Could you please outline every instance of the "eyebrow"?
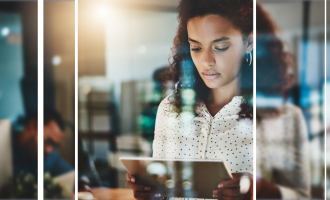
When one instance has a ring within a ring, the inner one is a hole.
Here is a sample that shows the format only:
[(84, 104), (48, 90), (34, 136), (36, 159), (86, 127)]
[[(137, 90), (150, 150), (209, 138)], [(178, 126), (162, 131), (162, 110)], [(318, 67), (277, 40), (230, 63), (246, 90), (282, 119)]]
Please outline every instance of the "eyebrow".
[[(212, 43), (214, 43), (222, 41), (229, 40), (229, 38), (227, 37), (221, 37), (221, 38), (213, 40)], [(188, 40), (192, 42), (199, 43), (201, 43), (199, 41), (192, 39), (188, 37)]]

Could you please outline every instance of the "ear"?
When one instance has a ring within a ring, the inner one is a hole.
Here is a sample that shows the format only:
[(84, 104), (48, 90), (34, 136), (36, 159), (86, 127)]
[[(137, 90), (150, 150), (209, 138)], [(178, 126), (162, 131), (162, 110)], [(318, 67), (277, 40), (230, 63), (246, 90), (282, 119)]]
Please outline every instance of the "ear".
[(246, 53), (250, 53), (252, 51), (253, 47), (253, 30), (248, 36), (246, 42), (246, 46), (247, 44), (246, 49)]

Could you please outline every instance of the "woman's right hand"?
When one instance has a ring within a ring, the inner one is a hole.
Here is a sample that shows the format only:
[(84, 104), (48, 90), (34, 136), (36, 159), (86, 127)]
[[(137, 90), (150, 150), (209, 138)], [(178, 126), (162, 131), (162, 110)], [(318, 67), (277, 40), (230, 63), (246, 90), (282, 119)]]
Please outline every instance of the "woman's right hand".
[(154, 191), (148, 186), (136, 183), (136, 179), (128, 173), (126, 175), (127, 180), (126, 185), (127, 187), (133, 189), (134, 198), (138, 200), (160, 200), (162, 199), (161, 194), (157, 193), (157, 191)]

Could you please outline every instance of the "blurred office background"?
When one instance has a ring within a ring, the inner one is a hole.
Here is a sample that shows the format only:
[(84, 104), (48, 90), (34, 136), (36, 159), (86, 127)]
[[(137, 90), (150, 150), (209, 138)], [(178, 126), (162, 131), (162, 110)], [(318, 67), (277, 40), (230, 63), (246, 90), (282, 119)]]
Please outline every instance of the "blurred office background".
[[(14, 197), (29, 198), (35, 197), (32, 189), (29, 194), (22, 192), (13, 194), (17, 188), (14, 183), (12, 132), (20, 132), (23, 129), (22, 120), (25, 116), (37, 111), (37, 20), (37, 2), (22, 2), (16, 1), (14, 2), (0, 2), (0, 134), (0, 164), (0, 198), (10, 198)], [(29, 187), (33, 187), (37, 180), (32, 180)], [(27, 189), (23, 183), (23, 189)]]
[[(72, 0), (57, 0), (55, 1), (44, 1), (44, 110), (57, 111), (64, 123), (64, 128), (61, 140), (59, 145), (54, 145), (55, 149), (61, 158), (66, 164), (62, 163), (61, 161), (57, 161), (58, 167), (62, 169), (59, 174), (49, 173), (50, 177), (46, 176), (44, 181), (45, 195), (45, 199), (56, 198), (58, 199), (63, 198), (73, 198), (74, 184), (74, 175), (73, 170), (75, 166), (75, 79), (75, 2)], [(61, 192), (57, 191), (58, 186), (49, 181), (54, 178), (61, 187)], [(59, 192), (62, 196), (57, 196)], [(52, 188), (47, 190), (47, 187)]]
[[(96, 1), (80, 0), (78, 6), (78, 25), (79, 95), (79, 123), (78, 127), (81, 144), (79, 148), (79, 172), (87, 174), (91, 181), (92, 186), (117, 187), (126, 188), (126, 170), (119, 160), (119, 156), (152, 156), (152, 145), (157, 108), (161, 100), (175, 88), (171, 81), (164, 82), (164, 71), (167, 65), (178, 23), (176, 19), (178, 0), (162, 1), (142, 0), (123, 0)], [(163, 85), (167, 85), (166, 90), (163, 94)]]
[[(310, 181), (312, 198), (324, 198), (324, 189), (325, 185), (324, 178), (324, 150), (324, 132), (324, 88), (325, 84), (324, 73), (324, 54), (325, 12), (325, 1), (282, 1), (258, 0), (258, 2), (275, 22), (280, 30), (278, 34), (285, 44), (285, 50), (291, 52), (295, 59), (294, 64), (288, 68), (288, 73), (291, 78), (291, 88), (289, 89), (288, 96), (289, 101), (297, 106), (302, 110), (304, 118), (306, 122), (308, 131), (309, 151), (309, 159), (311, 179)], [(257, 98), (257, 103), (261, 102), (261, 98)], [(257, 70), (257, 76), (260, 75)], [(295, 180), (289, 180), (294, 182)]]
[(70, 165), (74, 166), (75, 154), (74, 138), (75, 110), (75, 26), (75, 5), (74, 1), (59, 1), (45, 1), (44, 4), (44, 105), (45, 109), (56, 110), (61, 116), (65, 122), (66, 125), (63, 138), (61, 144), (58, 148), (58, 151), (61, 157), (65, 159)]
[[(7, 152), (0, 155), (0, 198), (37, 198), (36, 187), (37, 182), (36, 177), (20, 184), (13, 180), (13, 161), (12, 156), (7, 155), (13, 155), (12, 150), (13, 146), (10, 141), (15, 142), (11, 136), (15, 133), (19, 133), (24, 130), (27, 117), (37, 113), (38, 104), (37, 100), (38, 82), (38, 63), (37, 50), (38, 34), (37, 1), (0, 1), (0, 123), (1, 139), (0, 152)], [(45, 109), (52, 110), (56, 110), (61, 116), (65, 123), (65, 131), (64, 136), (57, 150), (62, 158), (73, 167), (74, 165), (74, 107), (75, 103), (74, 98), (74, 51), (75, 47), (74, 38), (74, 1), (45, 1), (44, 6), (44, 99)], [(45, 196), (45, 198), (51, 198), (52, 193), (47, 193), (51, 196)], [(19, 193), (17, 189), (19, 187), (23, 189)], [(72, 185), (69, 191), (73, 191), (73, 185)], [(27, 178), (25, 174), (21, 179)]]

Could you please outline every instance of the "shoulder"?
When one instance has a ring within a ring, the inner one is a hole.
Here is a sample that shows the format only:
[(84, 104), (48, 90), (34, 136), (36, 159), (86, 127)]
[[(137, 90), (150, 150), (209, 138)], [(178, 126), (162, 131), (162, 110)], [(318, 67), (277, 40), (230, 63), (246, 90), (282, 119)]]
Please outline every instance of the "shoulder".
[(159, 105), (157, 112), (157, 119), (160, 120), (165, 118), (178, 117), (179, 113), (178, 109), (174, 104), (175, 99), (174, 94), (170, 94), (163, 99)]
[(303, 114), (301, 108), (289, 102), (285, 104), (284, 109), (284, 113), (290, 115), (291, 115), (296, 118), (303, 118)]
[(159, 106), (166, 107), (167, 105), (167, 107), (173, 104), (174, 99), (174, 95), (173, 94), (169, 94), (171, 95), (166, 96), (161, 102)]
[(169, 112), (174, 109), (172, 108), (173, 106), (174, 98), (173, 94), (171, 94), (167, 96), (160, 102), (158, 109), (158, 113), (159, 111), (164, 112)]
[[(284, 112), (286, 116), (284, 121), (288, 124), (289, 122), (290, 126), (292, 126), (299, 130), (297, 133), (301, 135), (307, 135), (307, 125), (301, 108), (291, 103), (286, 103)], [(288, 120), (291, 118), (293, 120)]]

